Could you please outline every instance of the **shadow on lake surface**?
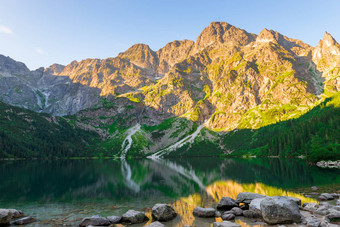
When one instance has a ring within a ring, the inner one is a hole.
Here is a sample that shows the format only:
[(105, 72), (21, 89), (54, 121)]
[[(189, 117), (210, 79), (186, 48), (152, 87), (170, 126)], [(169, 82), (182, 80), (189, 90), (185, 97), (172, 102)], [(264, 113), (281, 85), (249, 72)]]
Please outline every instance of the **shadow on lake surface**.
[(0, 201), (1, 207), (21, 209), (27, 214), (33, 215), (41, 221), (42, 226), (57, 222), (61, 224), (72, 225), (78, 223), (80, 218), (97, 214), (105, 215), (122, 214), (130, 208), (148, 210), (156, 203), (171, 203), (179, 214), (178, 218), (171, 222), (171, 226), (191, 225), (198, 221), (200, 226), (209, 226), (214, 221), (197, 219), (192, 216), (192, 210), (197, 206), (215, 206), (221, 197), (226, 196), (236, 198), (237, 194), (244, 191), (254, 192), (269, 195), (285, 195), (298, 197), (306, 202), (314, 201), (292, 191), (293, 188), (340, 183), (340, 170), (322, 169), (309, 165), (302, 160), (282, 159), (226, 159), (202, 157), (200, 158), (166, 159), (153, 160), (145, 159), (121, 160), (75, 160), (41, 161), (0, 161), (0, 168), (1, 172), (0, 179)]

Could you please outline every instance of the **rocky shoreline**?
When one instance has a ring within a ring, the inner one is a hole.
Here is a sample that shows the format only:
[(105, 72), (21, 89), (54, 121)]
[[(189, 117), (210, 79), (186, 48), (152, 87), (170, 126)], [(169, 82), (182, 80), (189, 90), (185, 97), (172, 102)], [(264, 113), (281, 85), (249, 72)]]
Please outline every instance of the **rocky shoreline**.
[[(246, 219), (252, 220), (252, 222), (270, 225), (278, 225), (282, 227), (290, 224), (294, 225), (312, 227), (333, 227), (340, 226), (336, 221), (340, 221), (340, 194), (334, 193), (323, 193), (318, 197), (319, 203), (306, 203), (302, 204), (300, 199), (294, 197), (282, 196), (268, 196), (255, 193), (243, 192), (238, 194), (236, 199), (228, 197), (222, 197), (216, 207), (210, 207), (206, 208), (202, 207), (196, 207), (193, 211), (194, 216), (200, 218), (221, 218), (223, 222), (213, 222), (213, 227), (238, 227), (242, 226), (235, 222), (236, 218), (242, 216)], [(104, 217), (97, 215), (83, 218), (79, 224), (80, 227), (93, 226), (108, 226), (112, 227), (117, 225), (122, 226), (136, 224), (143, 224), (148, 223), (149, 219), (144, 212), (130, 209), (121, 216), (112, 216)], [(151, 211), (152, 223), (146, 226), (153, 227), (160, 227), (167, 226), (167, 222), (177, 217), (177, 214), (172, 206), (158, 203), (153, 206)], [(26, 225), (38, 221), (29, 215), (25, 217), (23, 211), (12, 209), (0, 209), (0, 226), (17, 225)], [(336, 200), (335, 206), (325, 201)], [(314, 186), (311, 189), (315, 191), (319, 189)]]

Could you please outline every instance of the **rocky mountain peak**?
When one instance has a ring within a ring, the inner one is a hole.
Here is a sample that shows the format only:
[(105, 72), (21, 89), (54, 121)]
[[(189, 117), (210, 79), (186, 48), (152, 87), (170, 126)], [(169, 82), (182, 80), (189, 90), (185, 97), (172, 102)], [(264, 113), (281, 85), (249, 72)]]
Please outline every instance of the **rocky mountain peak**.
[(330, 63), (331, 62), (329, 58), (333, 57), (331, 56), (336, 56), (338, 59), (340, 55), (340, 46), (337, 42), (332, 36), (332, 35), (327, 32), (325, 32), (323, 39), (319, 41), (319, 42), (318, 46), (314, 49), (313, 54), (313, 60), (316, 62), (318, 62), (323, 59), (324, 60), (328, 59), (328, 63)]
[(195, 44), (195, 52), (198, 52), (209, 46), (215, 47), (224, 46), (231, 46), (229, 45), (238, 46), (242, 46), (246, 45), (255, 39), (255, 35), (247, 32), (246, 31), (229, 24), (225, 22), (212, 22), (209, 26), (204, 29), (199, 36)]
[(330, 34), (326, 31), (322, 40), (319, 41), (323, 43), (328, 47), (333, 46), (334, 46), (338, 44), (331, 34)]
[(58, 75), (64, 70), (65, 66), (60, 64), (52, 64), (52, 65), (45, 69), (44, 72), (47, 73), (54, 75)]
[(138, 66), (146, 69), (150, 71), (151, 72), (155, 72), (157, 68), (158, 63), (158, 59), (157, 55), (148, 45), (144, 44), (136, 44), (132, 46), (129, 49), (124, 52), (119, 54), (118, 57), (123, 58), (121, 59), (126, 59), (130, 60), (130, 62)]
[(272, 30), (269, 30), (266, 28), (264, 29), (260, 32), (256, 38), (256, 42), (276, 42), (278, 39), (279, 33)]

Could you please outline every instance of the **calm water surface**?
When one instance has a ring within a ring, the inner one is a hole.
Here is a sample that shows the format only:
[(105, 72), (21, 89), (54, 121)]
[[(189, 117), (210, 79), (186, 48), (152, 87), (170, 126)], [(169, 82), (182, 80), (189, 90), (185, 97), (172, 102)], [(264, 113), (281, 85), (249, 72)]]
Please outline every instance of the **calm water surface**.
[[(340, 170), (320, 169), (314, 166), (308, 166), (303, 160), (257, 159), (186, 158), (182, 159), (152, 160), (147, 159), (125, 160), (72, 160), (50, 161), (0, 161), (0, 207), (21, 209), (28, 215), (36, 217), (40, 221), (30, 226), (76, 226), (83, 217), (100, 214), (104, 216), (113, 215), (121, 215), (129, 209), (145, 210), (150, 217), (150, 208), (156, 203), (170, 203), (179, 214), (177, 218), (167, 224), (167, 226), (181, 226), (186, 225), (203, 226), (210, 226), (216, 219), (208, 219), (194, 218), (191, 211), (197, 206), (214, 206), (222, 196), (236, 197), (238, 193), (245, 191), (254, 192), (269, 195), (285, 195), (299, 197), (305, 202), (310, 202), (314, 200), (293, 192), (293, 188), (340, 183)], [(245, 226), (244, 220), (240, 219), (236, 221)], [(258, 222), (256, 226), (262, 226)]]

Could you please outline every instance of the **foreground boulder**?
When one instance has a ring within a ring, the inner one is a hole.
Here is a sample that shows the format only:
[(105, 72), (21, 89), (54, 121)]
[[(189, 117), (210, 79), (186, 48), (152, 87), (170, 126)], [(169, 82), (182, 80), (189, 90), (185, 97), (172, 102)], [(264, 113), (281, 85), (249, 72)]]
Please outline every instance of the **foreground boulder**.
[(109, 220), (106, 218), (97, 215), (95, 216), (89, 217), (85, 217), (81, 222), (79, 225), (80, 227), (91, 226), (109, 226), (111, 224)]
[(244, 210), (243, 212), (243, 216), (247, 218), (258, 218), (262, 215), (254, 211), (248, 210)]
[(268, 197), (263, 200), (260, 204), (262, 216), (265, 222), (269, 224), (273, 224), (298, 223), (301, 221), (301, 215), (297, 203), (289, 198), (282, 196), (278, 196), (274, 197)]
[(22, 211), (14, 209), (8, 209), (12, 214), (13, 215), (12, 218), (18, 218), (24, 216), (24, 213)]
[(30, 216), (28, 217), (21, 218), (13, 222), (12, 224), (17, 225), (25, 225), (36, 221), (36, 219)]
[(213, 227), (240, 227), (240, 225), (229, 221), (224, 221), (222, 222), (215, 222), (213, 223)]
[(234, 216), (242, 216), (243, 214), (243, 210), (242, 209), (238, 207), (235, 207), (230, 210), (236, 215)]
[(174, 219), (177, 215), (174, 209), (170, 205), (166, 204), (155, 204), (152, 209), (152, 215), (153, 219), (157, 220), (158, 221), (168, 221)]
[(122, 222), (127, 222), (133, 224), (142, 223), (150, 219), (144, 214), (146, 213), (138, 211), (133, 210), (129, 210), (124, 214), (122, 216)]
[(13, 216), (13, 215), (12, 211), (11, 213), (9, 209), (0, 209), (0, 225), (8, 225), (10, 222)]
[(261, 208), (260, 206), (261, 202), (267, 197), (262, 197), (264, 198), (259, 198), (252, 200), (250, 204), (249, 205), (249, 210), (257, 213), (260, 215), (261, 215)]
[(239, 193), (236, 199), (236, 203), (243, 203), (250, 204), (252, 200), (259, 198), (263, 198), (267, 196), (255, 193), (245, 192), (241, 192), (243, 193)]
[(231, 212), (232, 213), (226, 213), (222, 214), (222, 218), (221, 216), (222, 220), (234, 220), (235, 219), (235, 215)]
[(157, 221), (156, 222), (152, 222), (152, 223), (144, 227), (164, 227), (165, 225)]
[(217, 206), (217, 209), (225, 210), (229, 210), (233, 208), (234, 207), (238, 207), (238, 203), (233, 199), (229, 197), (222, 197)]
[(216, 210), (213, 208), (208, 208), (196, 207), (193, 211), (193, 215), (200, 217), (215, 217), (216, 215)]
[(329, 200), (333, 200), (334, 198), (333, 194), (327, 193), (323, 193), (317, 198), (322, 201)]
[(115, 224), (120, 223), (120, 222), (122, 218), (119, 216), (108, 216), (107, 218), (110, 222), (111, 224)]

